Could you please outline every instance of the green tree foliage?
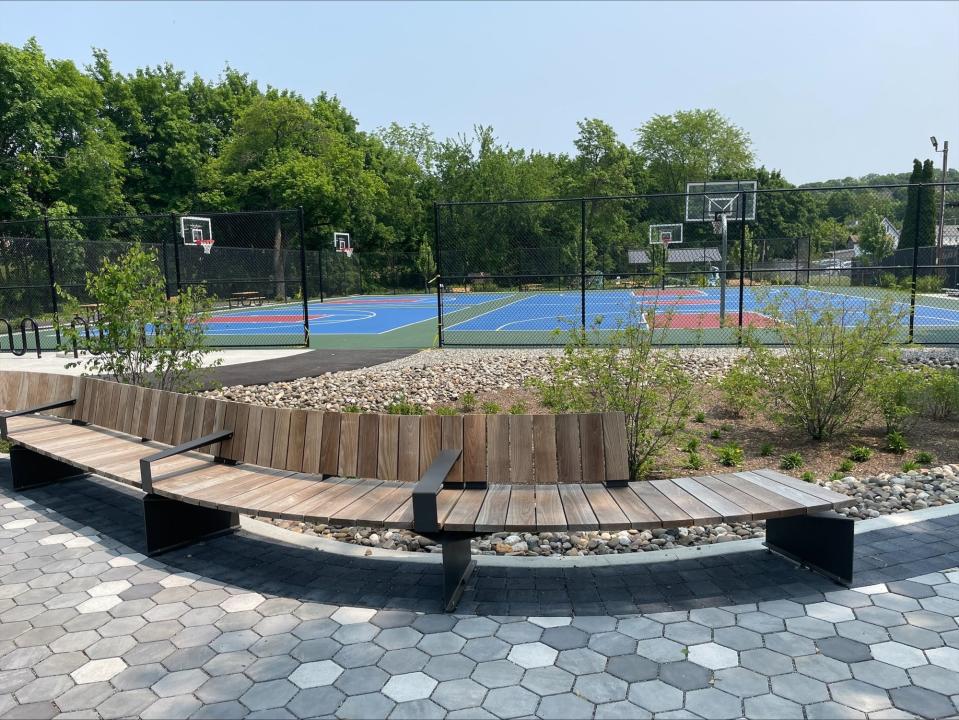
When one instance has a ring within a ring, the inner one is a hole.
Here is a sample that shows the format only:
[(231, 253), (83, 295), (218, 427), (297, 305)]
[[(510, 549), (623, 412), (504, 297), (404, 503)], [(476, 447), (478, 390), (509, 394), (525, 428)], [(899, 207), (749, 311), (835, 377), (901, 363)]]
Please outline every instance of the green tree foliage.
[[(937, 208), (936, 189), (928, 184), (936, 181), (936, 173), (932, 161), (927, 159), (924, 163), (914, 158), (912, 173), (909, 178), (910, 187), (908, 191), (903, 221), (903, 226), (899, 244), (899, 248), (924, 247), (934, 246), (936, 242)], [(920, 188), (920, 183), (926, 184)]]
[(870, 261), (876, 263), (893, 252), (893, 240), (887, 233), (880, 216), (875, 210), (869, 210), (859, 223), (858, 232), (860, 248)]

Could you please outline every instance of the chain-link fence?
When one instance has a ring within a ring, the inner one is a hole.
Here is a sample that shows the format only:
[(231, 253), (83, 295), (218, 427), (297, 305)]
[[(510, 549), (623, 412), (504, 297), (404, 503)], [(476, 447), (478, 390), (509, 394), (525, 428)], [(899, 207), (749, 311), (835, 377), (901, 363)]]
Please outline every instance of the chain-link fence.
[[(637, 324), (655, 330), (657, 341), (668, 344), (737, 344), (745, 327), (769, 344), (778, 342), (777, 323), (788, 322), (788, 306), (840, 310), (853, 326), (883, 301), (902, 318), (901, 340), (939, 344), (959, 344), (959, 183), (930, 184), (784, 189), (738, 189), (728, 194), (727, 213), (715, 215), (717, 195), (710, 191), (656, 195), (532, 201), (437, 203), (435, 213), (441, 308), (439, 326), (440, 344), (510, 346), (562, 344), (571, 328), (591, 327), (600, 340), (618, 327)], [(941, 208), (945, 211), (941, 231), (937, 222)]]

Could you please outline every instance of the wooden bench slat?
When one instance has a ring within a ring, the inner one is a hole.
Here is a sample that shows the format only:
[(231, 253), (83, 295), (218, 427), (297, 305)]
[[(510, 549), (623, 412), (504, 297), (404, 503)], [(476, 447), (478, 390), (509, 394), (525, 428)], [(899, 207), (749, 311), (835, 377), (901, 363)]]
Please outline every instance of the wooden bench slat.
[(556, 428), (556, 446), (559, 483), (578, 483), (582, 481), (582, 463), (580, 439), (580, 429), (578, 416), (573, 414), (563, 414), (555, 416)]
[[(173, 445), (186, 442), (192, 439), (192, 425), (196, 411), (197, 397), (190, 395), (183, 395), (178, 403), (176, 436), (175, 434)], [(151, 397), (144, 397), (144, 409), (153, 402)], [(140, 429), (146, 432), (147, 428), (146, 425)], [(253, 458), (248, 462), (255, 462), (255, 452)], [(149, 437), (147, 434), (142, 436)]]
[(272, 453), (269, 463), (269, 467), (285, 469), (286, 467), (289, 448), (290, 434), (290, 428), (292, 417), (292, 410), (285, 408), (278, 408), (276, 411), (273, 430)]
[(533, 425), (531, 416), (515, 415), (509, 417), (509, 462), (510, 474), (509, 481), (515, 485), (531, 485), (534, 481), (533, 454)]
[[(243, 461), (245, 454), (246, 438), (249, 421), (249, 417), (251, 405), (235, 403), (235, 414), (232, 425), (233, 433), (233, 437), (224, 444), (229, 446), (229, 453), (224, 455), (232, 460)], [(229, 419), (229, 411), (226, 419)]]
[(307, 438), (307, 430), (308, 412), (302, 409), (293, 409), (290, 417), (289, 436), (285, 468), (297, 472), (303, 471), (304, 465), (305, 446)]
[(249, 415), (245, 423), (245, 443), (242, 456), (243, 462), (255, 464), (257, 459), (258, 445), (259, 445), (262, 413), (264, 408), (257, 406), (250, 406), (249, 411)]
[(376, 477), (388, 481), (398, 480), (399, 432), (399, 417), (394, 415), (379, 415), (379, 421), (377, 451), (377, 466)]
[(378, 466), (378, 444), (379, 420), (377, 416), (372, 414), (361, 414), (359, 418), (357, 476), (365, 478), (375, 478), (380, 477), (377, 472)]
[(556, 432), (555, 415), (538, 415), (533, 417), (533, 438), (534, 476), (535, 482), (539, 484), (555, 484), (558, 480), (558, 471), (556, 453)]
[(437, 519), (442, 528), (457, 504), (464, 491), (461, 487), (442, 488), (437, 496)]
[(487, 453), (487, 483), (492, 484), (501, 484), (510, 482), (510, 471), (509, 464), (510, 456), (509, 415), (486, 415), (487, 424), (486, 431)]
[(444, 529), (451, 531), (472, 531), (487, 493), (487, 489), (471, 489), (463, 492), (445, 520)]
[(629, 483), (628, 487), (634, 491), (637, 495), (658, 518), (662, 527), (676, 527), (691, 524), (691, 516), (660, 490), (660, 483), (675, 495), (680, 494), (688, 497), (686, 492), (674, 493), (672, 488), (679, 489), (665, 484), (669, 481), (639, 481)]
[(621, 481), (628, 480), (630, 476), (628, 461), (628, 446), (626, 434), (625, 417), (622, 412), (604, 413), (603, 420), (603, 425), (605, 456), (604, 460), (607, 481)]
[(229, 507), (232, 499), (250, 491), (264, 487), (276, 481), (281, 471), (272, 471), (268, 473), (258, 470), (252, 471), (248, 469), (239, 468), (245, 473), (235, 475), (224, 471), (224, 476), (229, 476), (230, 480), (225, 480), (215, 485), (207, 487), (203, 490), (191, 494), (199, 500), (201, 504), (218, 507)]
[(745, 509), (706, 487), (695, 478), (677, 478), (670, 481), (685, 490), (698, 500), (714, 510), (722, 516), (724, 522), (744, 522), (752, 519), (751, 513)]
[(535, 487), (531, 485), (513, 485), (510, 495), (504, 530), (511, 531), (528, 529), (536, 527), (536, 500)]
[(418, 477), (422, 477), (440, 452), (442, 437), (441, 417), (434, 415), (420, 416), (420, 434)]
[[(332, 478), (324, 482), (336, 482), (335, 487), (331, 487), (326, 493), (316, 496), (312, 500), (294, 508), (291, 506), (291, 512), (295, 511), (296, 519), (300, 520), (304, 520), (307, 513), (311, 513), (326, 504), (330, 504), (334, 499), (344, 494), (351, 492), (360, 481), (356, 479)], [(343, 506), (341, 503), (337, 508)]]
[(396, 481), (382, 484), (353, 503), (330, 515), (330, 522), (343, 524), (366, 523), (380, 523), (393, 514), (411, 495), (412, 488), (410, 484)]
[(339, 454), (340, 432), (342, 417), (341, 413), (323, 413), (322, 418), (322, 433), (319, 466), (319, 472), (325, 475), (337, 475), (339, 471)]
[(481, 483), (487, 481), (486, 429), (486, 418), (482, 415), (466, 415), (463, 419), (463, 482), (468, 483)]
[(557, 485), (536, 484), (535, 488), (536, 502), (536, 526), (539, 531), (561, 531), (567, 528), (567, 523), (563, 508), (562, 502)]
[(584, 483), (604, 482), (606, 478), (603, 417), (600, 413), (593, 413), (579, 415), (582, 462), (582, 477)]
[(317, 500), (321, 495), (340, 483), (342, 479), (334, 477), (324, 480), (319, 480), (315, 476), (301, 475), (297, 474), (296, 476), (306, 480), (307, 484), (297, 491), (284, 498), (275, 499), (265, 504), (263, 508), (259, 509), (257, 513), (269, 517), (281, 517), (301, 505), (306, 505)]
[(814, 496), (775, 481), (756, 473), (748, 471), (734, 473), (744, 481), (796, 502), (805, 507), (806, 512), (816, 512), (829, 509), (832, 505)]
[(561, 483), (557, 486), (563, 505), (563, 509), (569, 530), (582, 530), (597, 529), (598, 521), (586, 497), (580, 484)]
[(258, 433), (260, 436), (257, 448), (256, 458), (253, 462), (264, 467), (268, 467), (272, 458), (274, 432), (277, 410), (271, 407), (264, 407), (261, 413)]
[(511, 488), (509, 485), (489, 485), (484, 501), (476, 518), (475, 530), (479, 532), (493, 532), (503, 528), (506, 520)]
[(847, 496), (841, 495), (818, 485), (815, 483), (809, 483), (789, 476), (770, 469), (756, 470), (757, 474), (764, 476), (774, 481), (818, 498), (829, 503), (842, 502), (849, 500)]
[(616, 502), (625, 515), (631, 527), (638, 529), (661, 527), (662, 523), (659, 518), (630, 487), (612, 487), (607, 489), (610, 495)]
[(296, 478), (286, 471), (282, 471), (282, 473), (276, 476), (273, 482), (266, 483), (248, 491), (231, 497), (228, 502), (231, 507), (241, 512), (245, 511), (255, 515), (258, 508), (263, 507), (280, 498), (288, 496), (302, 489), (304, 483), (303, 479)]
[(412, 528), (413, 521), (412, 498), (403, 503), (400, 508), (395, 511), (391, 516), (387, 518), (384, 524), (385, 528), (390, 528), (407, 529)]
[(243, 492), (253, 487), (255, 479), (262, 483), (262, 478), (253, 475), (243, 467), (222, 465), (199, 468), (194, 472), (184, 472), (154, 481), (154, 487), (164, 494), (192, 504), (216, 507), (216, 500)]
[(324, 413), (312, 411), (306, 411), (306, 427), (304, 440), (302, 464), (302, 472), (316, 474), (329, 474), (322, 471), (321, 466), (321, 460), (323, 445), (323, 427), (325, 423)]
[(340, 434), (338, 468), (338, 474), (345, 477), (358, 477), (357, 468), (360, 414), (354, 413), (342, 413), (340, 421)]
[(356, 484), (347, 485), (348, 481), (341, 484), (347, 486), (346, 490), (337, 496), (334, 500), (326, 502), (319, 501), (312, 510), (304, 511), (304, 517), (309, 521), (327, 523), (336, 513), (377, 488), (383, 482), (376, 480), (365, 479), (352, 481)]
[(698, 482), (719, 495), (741, 507), (749, 513), (754, 520), (762, 520), (772, 517), (781, 517), (785, 509), (775, 507), (760, 499), (753, 494), (723, 481), (720, 477), (712, 476), (702, 476), (695, 478)]
[(419, 450), (420, 437), (419, 433), (420, 427), (419, 418), (414, 416), (399, 416), (397, 476), (399, 480), (405, 482), (416, 482), (420, 479), (419, 468), (420, 455)]
[(582, 488), (586, 498), (597, 520), (599, 528), (605, 530), (621, 530), (630, 528), (630, 521), (605, 486), (599, 483), (584, 483)]
[(672, 480), (651, 480), (653, 486), (691, 518), (701, 520), (705, 523), (718, 523), (722, 521), (722, 515), (697, 497), (678, 485)]
[[(442, 436), (441, 449), (463, 449), (463, 416), (442, 416), (441, 431)], [(463, 458), (461, 454), (447, 476), (446, 482), (450, 484), (461, 484), (463, 480)]]
[(762, 501), (771, 507), (781, 511), (782, 515), (797, 514), (805, 513), (806, 508), (804, 504), (779, 493), (747, 480), (737, 473), (715, 474), (714, 477), (732, 487), (750, 495)]

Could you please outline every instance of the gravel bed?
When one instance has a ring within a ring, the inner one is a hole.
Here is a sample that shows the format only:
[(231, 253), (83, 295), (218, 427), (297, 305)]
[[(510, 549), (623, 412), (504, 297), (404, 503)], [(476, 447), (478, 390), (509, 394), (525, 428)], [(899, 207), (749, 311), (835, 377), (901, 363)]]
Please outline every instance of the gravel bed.
[[(698, 546), (765, 537), (765, 522), (745, 522), (681, 528), (604, 532), (596, 531), (588, 532), (496, 533), (475, 539), (471, 542), (473, 554), (532, 556), (574, 556), (657, 551), (686, 546)], [(861, 479), (851, 476), (818, 484), (857, 499), (857, 504), (838, 512), (857, 520), (959, 502), (959, 465), (944, 465), (936, 468), (897, 474), (881, 474)], [(329, 538), (363, 546), (419, 552), (440, 552), (441, 548), (431, 540), (410, 531), (363, 527), (343, 527), (273, 520), (274, 524), (299, 533)]]

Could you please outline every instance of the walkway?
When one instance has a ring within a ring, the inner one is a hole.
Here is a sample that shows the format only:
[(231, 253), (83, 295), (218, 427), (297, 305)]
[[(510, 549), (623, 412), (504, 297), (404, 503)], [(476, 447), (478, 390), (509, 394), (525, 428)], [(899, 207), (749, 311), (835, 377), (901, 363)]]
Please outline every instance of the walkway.
[(748, 552), (672, 562), (622, 566), (509, 568), (482, 565), (459, 610), (478, 615), (439, 615), (435, 595), (440, 569), (433, 563), (344, 556), (271, 542), (244, 532), (150, 560), (139, 554), (139, 500), (93, 480), (79, 480), (15, 496), (9, 489), (9, 461), (0, 458), (0, 713), (6, 717), (308, 717), (475, 718), (740, 717), (948, 717), (959, 708), (959, 515), (858, 535), (857, 590), (843, 590), (768, 554)]

